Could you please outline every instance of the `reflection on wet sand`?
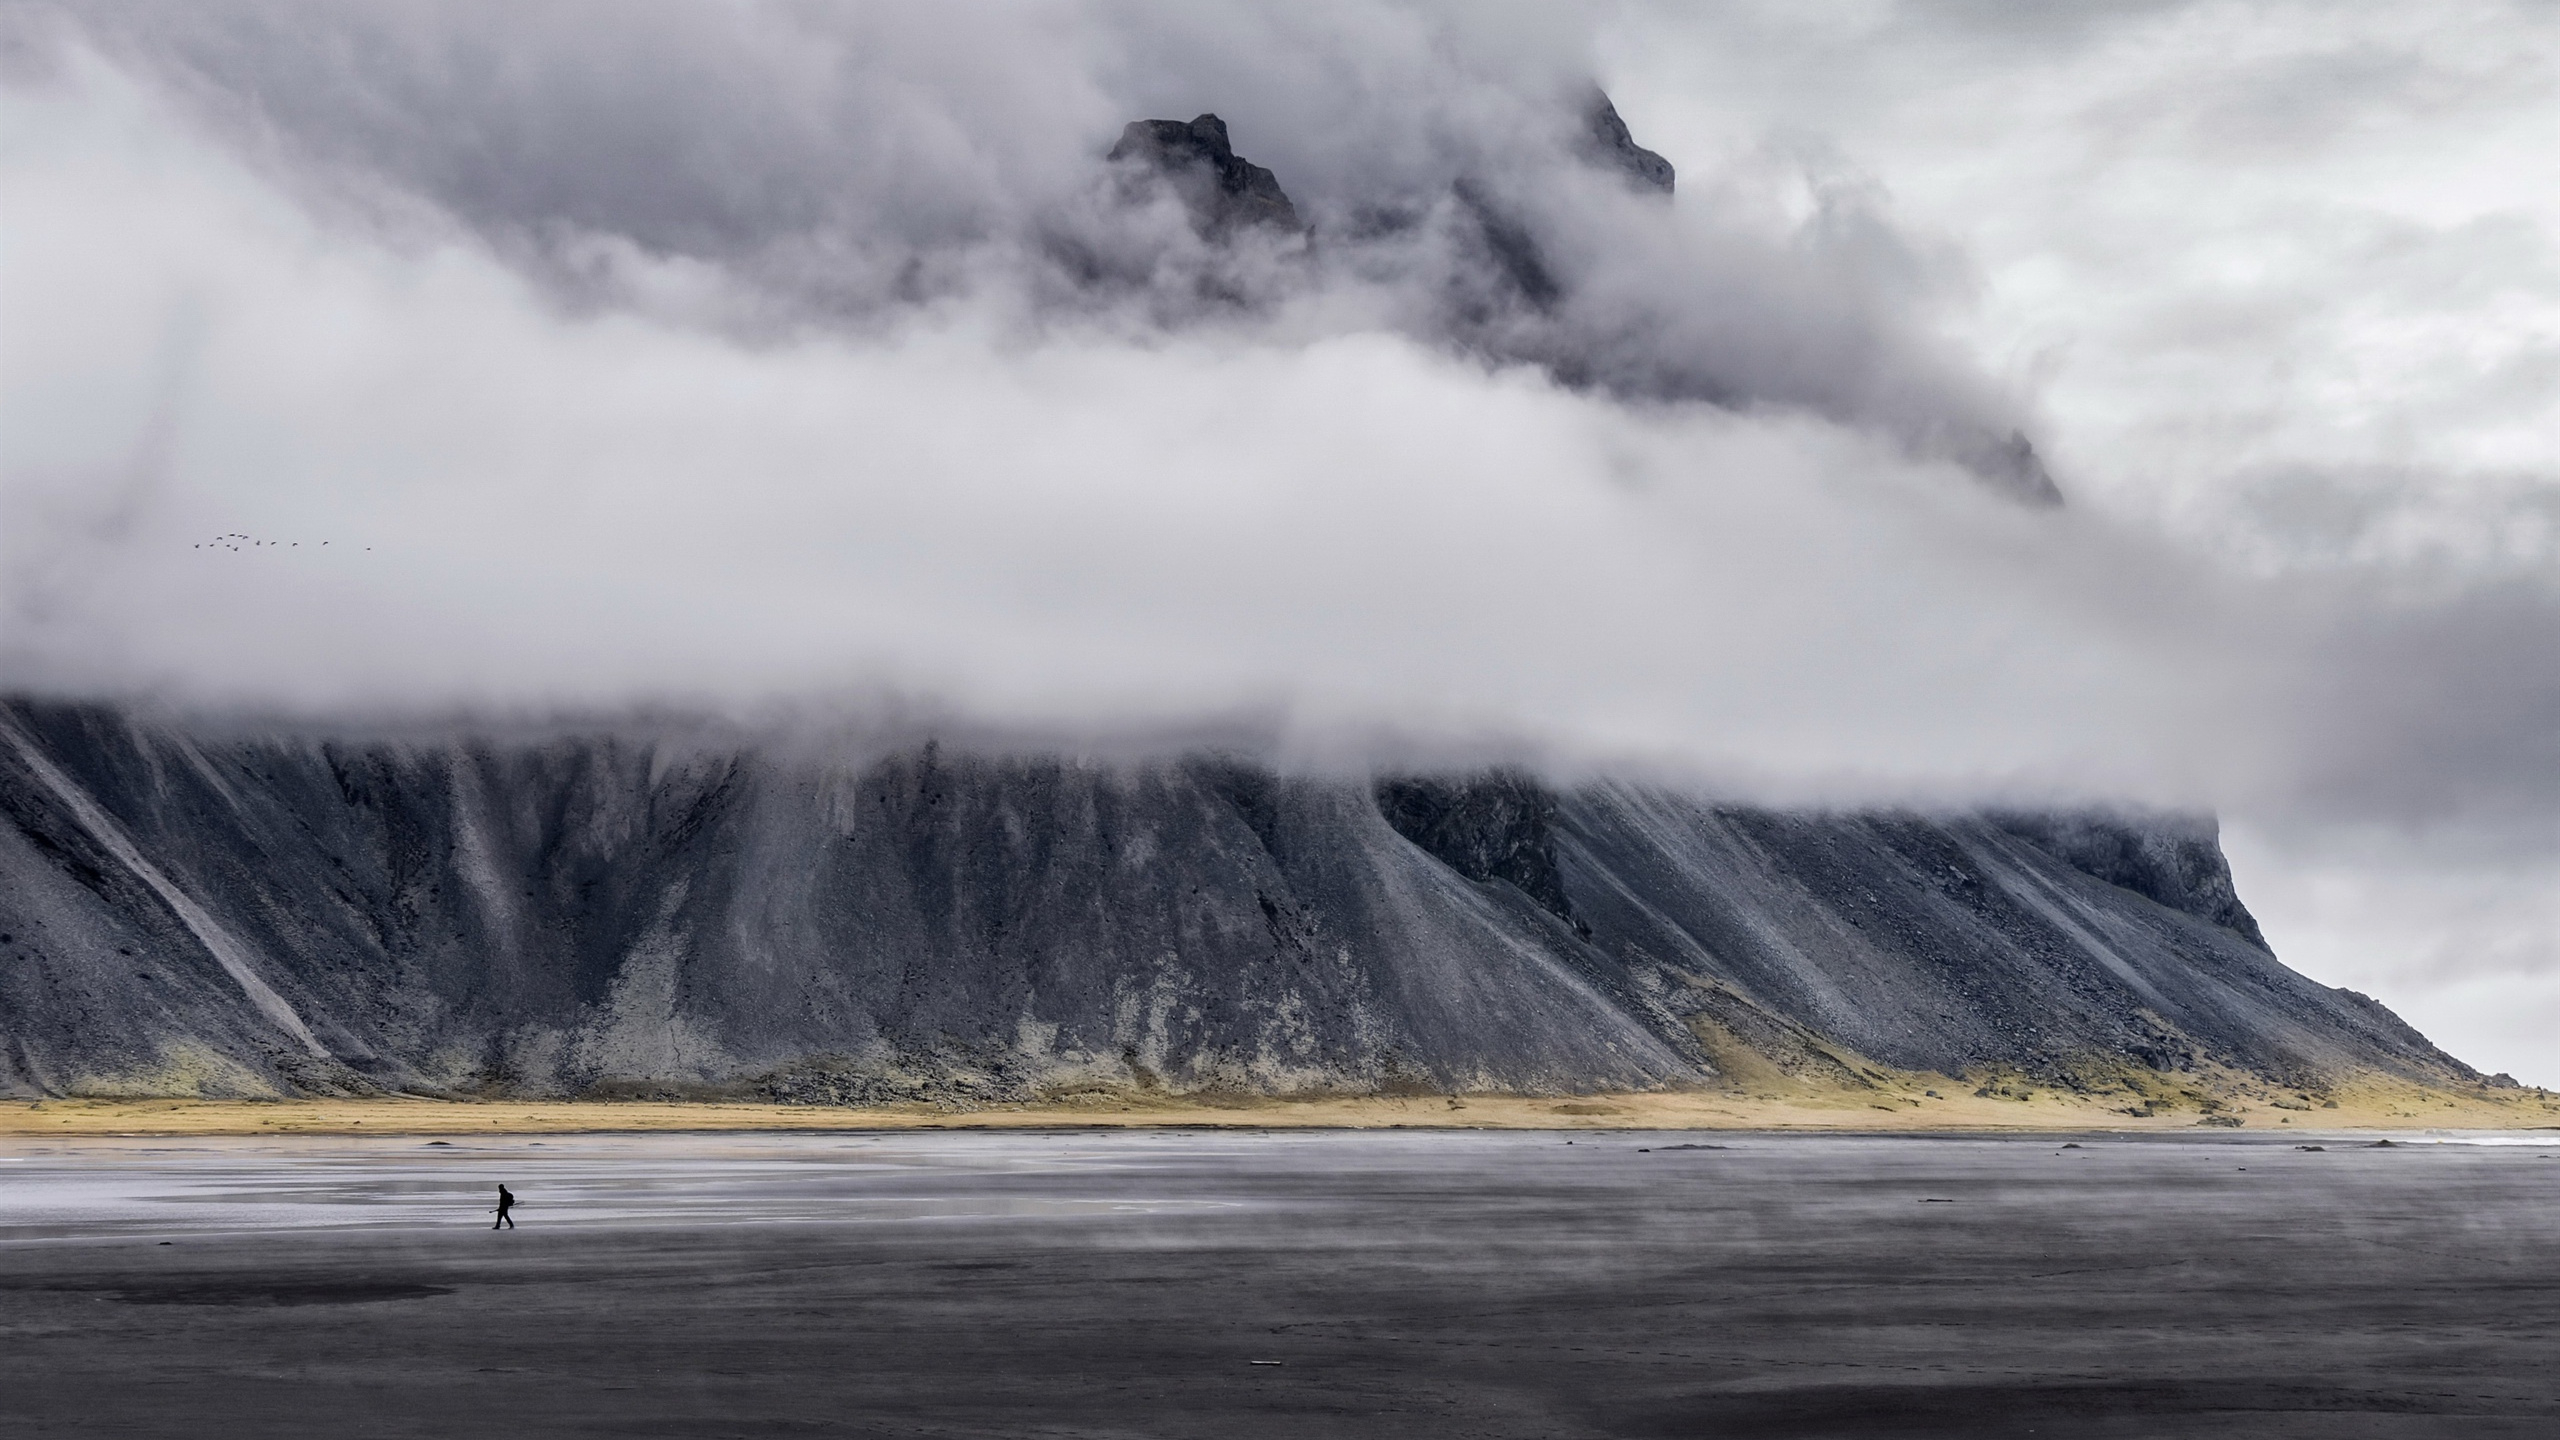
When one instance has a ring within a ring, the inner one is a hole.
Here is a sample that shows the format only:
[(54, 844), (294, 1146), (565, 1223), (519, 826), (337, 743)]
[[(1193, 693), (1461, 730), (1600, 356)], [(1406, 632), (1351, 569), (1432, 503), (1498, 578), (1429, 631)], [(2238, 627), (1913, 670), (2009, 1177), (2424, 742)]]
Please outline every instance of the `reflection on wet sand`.
[[(2533, 1434), (2560, 1422), (2560, 1388), (2536, 1348), (2560, 1323), (2560, 1297), (2538, 1281), (2560, 1258), (2560, 1135), (2398, 1136), (1921, 1137), (1581, 1132), (1226, 1131), (5, 1140), (0, 1154), (0, 1421), (13, 1428), (153, 1435), (820, 1433), (937, 1434), (2001, 1436), (2026, 1434), (2247, 1436)], [(502, 1181), (520, 1196), (518, 1231), (488, 1230), (489, 1197)]]

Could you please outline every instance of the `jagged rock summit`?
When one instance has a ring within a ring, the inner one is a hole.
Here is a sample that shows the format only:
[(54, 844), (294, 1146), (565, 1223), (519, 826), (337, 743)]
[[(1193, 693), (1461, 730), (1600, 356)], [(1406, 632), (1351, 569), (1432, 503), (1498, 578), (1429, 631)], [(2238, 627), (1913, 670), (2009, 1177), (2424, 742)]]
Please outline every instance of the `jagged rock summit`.
[(1638, 144), (1607, 94), (1594, 88), (1585, 103), (1584, 118), (1586, 133), (1584, 151), (1586, 157), (1623, 171), (1638, 185), (1669, 195), (1675, 190), (1676, 169), (1667, 158)]
[(0, 710), (0, 1094), (364, 1093), (751, 1096), (800, 1101), (1019, 1100), (1092, 1091), (1173, 1093), (1584, 1092), (1794, 1082), (1858, 1088), (1900, 1070), (2103, 1089), (2216, 1070), (2309, 1090), (2371, 1072), (2431, 1083), (2475, 1078), (2376, 1003), (2297, 976), (2268, 953), (2232, 887), (2209, 820), (2180, 816), (1791, 814), (1616, 783), (1555, 789), (1519, 773), (1324, 780), (1209, 755), (1114, 764), (925, 747), (886, 755), (601, 729), (514, 736), (456, 730), (425, 739), (188, 725), (112, 708), (16, 702)]
[[(1120, 170), (1123, 199), (1150, 198), (1166, 186), (1179, 198), (1205, 253), (1165, 271), (1191, 277), (1190, 298), (1211, 310), (1268, 302), (1272, 276), (1254, 262), (1222, 272), (1217, 258), (1249, 237), (1303, 239), (1339, 252), (1416, 231), (1436, 209), (1446, 211), (1444, 263), (1412, 277), (1438, 294), (1407, 317), (1433, 339), (1499, 363), (1536, 364), (1563, 386), (1649, 400), (1744, 403), (1711, 363), (1628, 339), (1648, 326), (1617, 311), (1599, 325), (1579, 308), (1584, 279), (1557, 259), (1577, 247), (1553, 243), (1552, 215), (1479, 169), (1461, 168), (1441, 193), (1406, 196), (1401, 206), (1368, 207), (1332, 233), (1307, 223), (1273, 171), (1239, 156), (1221, 117), (1205, 113), (1189, 121), (1150, 119), (1129, 122), (1105, 158)], [(2059, 506), (2064, 496), (2032, 443), (2021, 431), (1935, 421), (1904, 437), (1913, 449), (1962, 466), (1998, 492), (2031, 507)], [(1620, 177), (1638, 193), (1669, 198), (1677, 174), (1670, 160), (1638, 143), (1608, 95), (1595, 86), (1584, 97), (1567, 149), (1573, 161)], [(1081, 240), (1061, 243), (1059, 251), (1086, 280), (1125, 286), (1155, 275), (1154, 265), (1105, 261), (1102, 248)]]
[(1267, 226), (1293, 233), (1306, 228), (1271, 170), (1245, 160), (1233, 150), (1225, 123), (1216, 114), (1203, 114), (1190, 121), (1144, 120), (1130, 122), (1106, 158), (1115, 163), (1132, 163), (1172, 180), (1206, 233), (1223, 236), (1245, 226)]

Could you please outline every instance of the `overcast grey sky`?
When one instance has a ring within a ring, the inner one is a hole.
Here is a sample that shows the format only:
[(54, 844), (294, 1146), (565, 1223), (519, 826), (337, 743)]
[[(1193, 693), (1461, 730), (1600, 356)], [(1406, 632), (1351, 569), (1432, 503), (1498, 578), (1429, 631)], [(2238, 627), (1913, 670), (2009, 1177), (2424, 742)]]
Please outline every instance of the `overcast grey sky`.
[[(15, 685), (306, 713), (651, 704), (858, 711), (890, 701), (1074, 742), (1253, 729), (1302, 764), (1491, 754), (1672, 775), (1747, 796), (1818, 802), (2097, 799), (2214, 807), (2278, 953), (2319, 978), (2373, 991), (2474, 1064), (2560, 1085), (2560, 463), (2554, 445), (2560, 354), (2560, 28), (2551, 5), (1157, 6), (138, 6), (8, 7), (0, 169), (0, 677)], [(1317, 228), (1212, 244), (1101, 161), (1123, 120), (1217, 110)], [(1537, 237), (1566, 294), (1548, 313), (1483, 304), (1462, 184)], [(1573, 158), (1575, 87), (1596, 76), (1681, 180), (1667, 204)], [(2024, 507), (1974, 472), (2011, 431), (2033, 440), (2069, 502)]]

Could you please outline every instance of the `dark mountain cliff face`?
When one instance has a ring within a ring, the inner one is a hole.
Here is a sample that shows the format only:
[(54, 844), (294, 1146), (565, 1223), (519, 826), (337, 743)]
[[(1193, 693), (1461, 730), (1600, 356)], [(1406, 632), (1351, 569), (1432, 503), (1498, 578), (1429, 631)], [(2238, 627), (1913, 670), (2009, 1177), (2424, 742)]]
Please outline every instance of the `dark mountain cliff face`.
[(1147, 120), (1131, 122), (1105, 158), (1172, 181), (1206, 234), (1222, 236), (1243, 225), (1269, 225), (1288, 232), (1305, 228), (1271, 170), (1245, 160), (1233, 151), (1225, 123), (1215, 114), (1202, 114), (1191, 121)]
[(1379, 810), (1398, 834), (1472, 882), (1505, 881), (1550, 913), (1588, 935), (1574, 916), (1554, 851), (1557, 798), (1525, 776), (1498, 772), (1461, 779), (1410, 777), (1383, 779), (1372, 788)]
[(1638, 144), (1608, 96), (1595, 88), (1585, 100), (1584, 114), (1586, 158), (1625, 173), (1632, 183), (1668, 195), (1675, 190), (1676, 171), (1669, 159)]
[(1780, 814), (1614, 784), (1554, 792), (1519, 774), (1342, 781), (1282, 776), (1223, 757), (1112, 765), (924, 749), (877, 758), (603, 734), (398, 740), (192, 729), (103, 708), (16, 703), (0, 708), (0, 1080), (11, 1093), (748, 1093), (808, 1101), (1019, 1097), (1093, 1087), (1268, 1093), (1655, 1088), (1718, 1083), (1715, 1044), (1833, 1052), (1880, 1065), (1942, 1071), (2219, 1063), (2304, 1085), (2366, 1069), (2440, 1080), (2470, 1073), (2371, 1002), (2306, 981), (2273, 959), (2238, 902), (2206, 822), (2176, 818)]

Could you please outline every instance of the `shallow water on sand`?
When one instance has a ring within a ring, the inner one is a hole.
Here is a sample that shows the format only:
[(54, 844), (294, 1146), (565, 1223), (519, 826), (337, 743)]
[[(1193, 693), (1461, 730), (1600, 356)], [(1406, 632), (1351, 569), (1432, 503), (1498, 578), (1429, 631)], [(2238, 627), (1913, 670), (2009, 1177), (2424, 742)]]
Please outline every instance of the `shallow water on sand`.
[[(319, 1139), (0, 1142), (0, 1426), (34, 1434), (525, 1434), (1805, 1436), (2536, 1436), (2560, 1432), (2560, 1386), (2548, 1356), (2560, 1319), (2560, 1135), (2425, 1137), (1902, 1137), (1739, 1134), (1145, 1131)], [(497, 1184), (519, 1195), (518, 1231), (489, 1233)]]

